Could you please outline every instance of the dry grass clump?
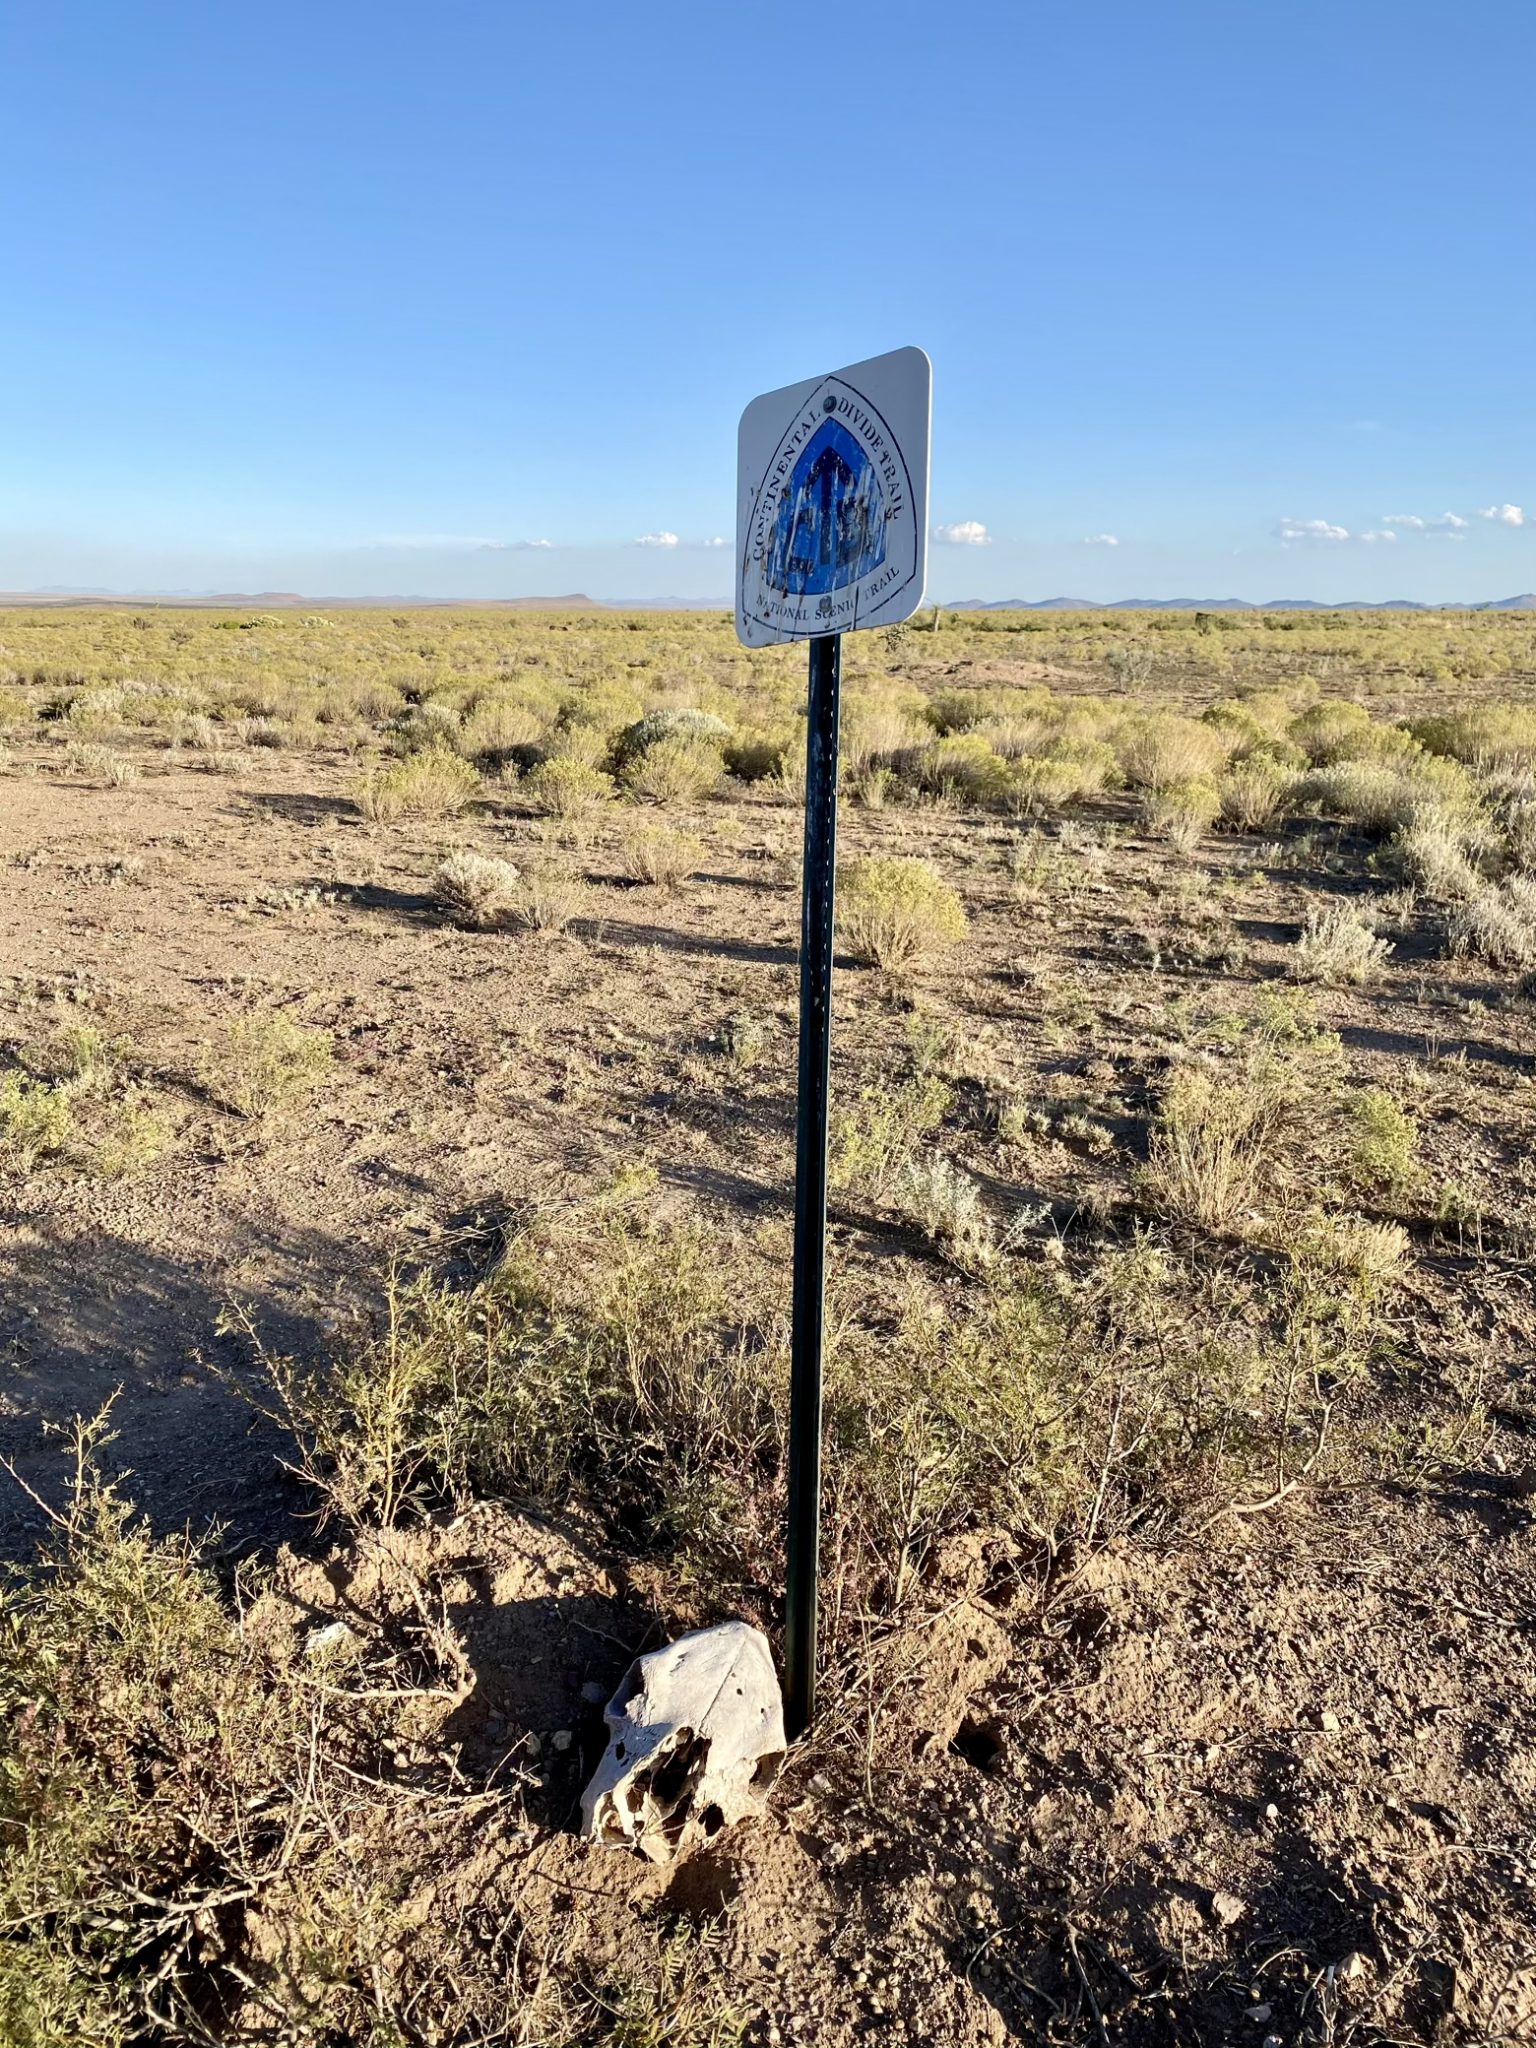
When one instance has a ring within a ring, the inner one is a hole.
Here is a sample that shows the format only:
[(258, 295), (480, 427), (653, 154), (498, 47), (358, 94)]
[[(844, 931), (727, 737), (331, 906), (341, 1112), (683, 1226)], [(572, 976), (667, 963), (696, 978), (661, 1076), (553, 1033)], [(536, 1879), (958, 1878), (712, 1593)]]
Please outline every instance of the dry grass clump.
[(691, 877), (704, 859), (705, 848), (698, 837), (653, 818), (637, 818), (625, 827), (620, 839), (620, 854), (625, 877), (637, 883), (676, 888)]
[(583, 877), (555, 859), (543, 858), (530, 862), (521, 875), (514, 893), (511, 907), (514, 920), (528, 930), (554, 934), (564, 933), (573, 922), (590, 914), (592, 892)]
[(140, 779), (141, 771), (137, 763), (102, 744), (77, 744), (70, 747), (66, 755), (66, 768), (72, 773), (92, 782), (114, 788), (126, 787)]
[(331, 1032), (305, 1028), (283, 1014), (243, 1016), (232, 1020), (203, 1058), (203, 1082), (229, 1107), (248, 1118), (262, 1118), (295, 1108), (306, 1100), (330, 1077), (335, 1057)]
[(610, 802), (614, 794), (613, 780), (604, 772), (572, 755), (564, 755), (543, 760), (522, 781), (519, 788), (534, 809), (545, 815), (568, 820), (587, 816)]
[(475, 927), (490, 925), (514, 906), (520, 871), (509, 861), (464, 849), (450, 853), (439, 866), (433, 879), (434, 897), (456, 922)]
[[(895, 770), (917, 755), (931, 737), (931, 728), (910, 709), (886, 699), (850, 697), (845, 706), (840, 731), (840, 758), (845, 771), (851, 778), (875, 769)], [(799, 743), (803, 753), (803, 737)]]
[(1371, 925), (1360, 914), (1344, 905), (1310, 909), (1289, 961), (1289, 971), (1293, 978), (1329, 986), (1359, 986), (1378, 979), (1391, 951), (1390, 942), (1376, 934)]
[(428, 746), (372, 771), (363, 781), (358, 797), (365, 818), (377, 824), (401, 820), (435, 821), (459, 815), (481, 789), (480, 777), (472, 764), (441, 746)]
[(459, 750), (484, 768), (494, 768), (539, 746), (545, 734), (545, 721), (530, 707), (514, 700), (492, 698), (478, 704), (465, 716), (456, 737)]
[(928, 861), (897, 857), (873, 857), (849, 863), (838, 875), (836, 898), (837, 929), (854, 956), (888, 970), (899, 971), (945, 950), (963, 937), (968, 926), (961, 898)]
[(1211, 1231), (1229, 1231), (1250, 1221), (1272, 1166), (1272, 1146), (1294, 1108), (1295, 1091), (1287, 1069), (1271, 1057), (1249, 1062), (1228, 1076), (1198, 1066), (1176, 1069), (1165, 1091), (1150, 1138), (1149, 1163), (1141, 1185), (1155, 1208), (1172, 1219), (1191, 1222)]
[(1524, 873), (1536, 872), (1536, 799), (1523, 797), (1510, 802), (1505, 809), (1501, 821), (1507, 855), (1511, 866)]
[(1528, 968), (1536, 964), (1536, 879), (1513, 874), (1499, 884), (1484, 887), (1452, 911), (1447, 926), (1447, 948), (1453, 956), (1473, 956), (1495, 966)]

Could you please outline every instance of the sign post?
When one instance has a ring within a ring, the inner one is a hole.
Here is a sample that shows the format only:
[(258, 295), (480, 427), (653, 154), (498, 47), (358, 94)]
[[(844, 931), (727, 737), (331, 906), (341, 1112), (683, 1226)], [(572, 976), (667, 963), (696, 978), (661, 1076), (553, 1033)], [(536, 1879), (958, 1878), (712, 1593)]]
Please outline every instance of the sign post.
[(809, 641), (788, 1505), (784, 1717), (791, 1740), (805, 1732), (815, 1712), (821, 1479), (823, 1325), (841, 640), (842, 632), (898, 623), (922, 605), (925, 583), (932, 366), (921, 350), (906, 348), (757, 398), (742, 415), (738, 446), (737, 632), (746, 646)]

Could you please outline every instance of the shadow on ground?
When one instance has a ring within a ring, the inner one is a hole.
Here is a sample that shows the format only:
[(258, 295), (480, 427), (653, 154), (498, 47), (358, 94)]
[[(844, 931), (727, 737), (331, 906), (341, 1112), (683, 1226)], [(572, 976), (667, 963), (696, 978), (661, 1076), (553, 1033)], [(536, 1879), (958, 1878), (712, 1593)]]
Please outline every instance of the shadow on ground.
[[(283, 1466), (291, 1442), (245, 1395), (260, 1396), (263, 1377), (245, 1338), (220, 1332), (220, 1320), (237, 1293), (263, 1345), (300, 1359), (317, 1353), (324, 1337), (314, 1307), (278, 1281), (238, 1288), (137, 1242), (109, 1235), (91, 1238), (88, 1259), (79, 1243), (43, 1236), (0, 1253), (0, 1452), (12, 1469), (0, 1474), (0, 1558), (30, 1557), (65, 1495), (72, 1468), (69, 1444), (73, 1419), (98, 1415), (110, 1401), (112, 1439), (100, 1461), (159, 1534), (186, 1528), (200, 1538), (214, 1535), (217, 1554), (230, 1559), (303, 1537), (310, 1499)], [(337, 1270), (338, 1250), (317, 1233), (303, 1232), (302, 1242), (240, 1247), (274, 1254), (282, 1271)]]

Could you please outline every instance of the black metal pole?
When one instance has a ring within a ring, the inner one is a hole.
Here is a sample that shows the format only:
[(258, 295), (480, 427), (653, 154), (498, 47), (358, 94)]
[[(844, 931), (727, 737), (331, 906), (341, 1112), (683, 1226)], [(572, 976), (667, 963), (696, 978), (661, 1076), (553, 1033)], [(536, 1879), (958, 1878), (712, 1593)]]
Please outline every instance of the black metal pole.
[(821, 1472), (823, 1316), (838, 755), (840, 636), (833, 634), (810, 641), (801, 951), (799, 1066), (788, 1503), (785, 1677), (785, 1726), (791, 1740), (805, 1732), (815, 1713)]

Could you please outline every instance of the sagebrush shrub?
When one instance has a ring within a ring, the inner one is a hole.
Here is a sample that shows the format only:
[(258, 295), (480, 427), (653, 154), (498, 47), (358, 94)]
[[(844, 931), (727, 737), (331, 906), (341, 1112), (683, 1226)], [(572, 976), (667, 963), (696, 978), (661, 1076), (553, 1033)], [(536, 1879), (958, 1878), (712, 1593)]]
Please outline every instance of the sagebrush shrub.
[(613, 740), (611, 754), (614, 768), (620, 772), (656, 746), (676, 741), (700, 743), (720, 758), (732, 729), (720, 716), (697, 709), (684, 707), (653, 711), (626, 726)]
[(1482, 879), (1470, 855), (1465, 825), (1432, 805), (1426, 805), (1410, 823), (1402, 827), (1393, 842), (1393, 850), (1404, 877), (1433, 896), (1444, 900), (1466, 897), (1482, 886)]
[(930, 863), (916, 858), (873, 857), (853, 862), (839, 873), (836, 896), (837, 927), (843, 940), (857, 957), (885, 969), (900, 970), (949, 947), (963, 937), (968, 926), (961, 898)]
[(1292, 951), (1288, 969), (1294, 978), (1330, 986), (1361, 985), (1378, 979), (1391, 950), (1389, 941), (1378, 936), (1361, 915), (1343, 905), (1309, 909), (1301, 934)]
[(1222, 778), (1220, 785), (1220, 818), (1223, 823), (1238, 831), (1258, 831), (1272, 825), (1283, 812), (1294, 778), (1291, 772), (1267, 755), (1255, 754), (1233, 764)]
[(1447, 944), (1452, 956), (1473, 956), (1496, 966), (1528, 968), (1536, 964), (1536, 880), (1522, 875), (1510, 875), (1503, 883), (1484, 887), (1452, 911), (1447, 926)]
[(490, 924), (514, 905), (520, 870), (506, 860), (465, 849), (448, 854), (437, 870), (432, 883), (435, 899), (456, 921), (477, 927)]

